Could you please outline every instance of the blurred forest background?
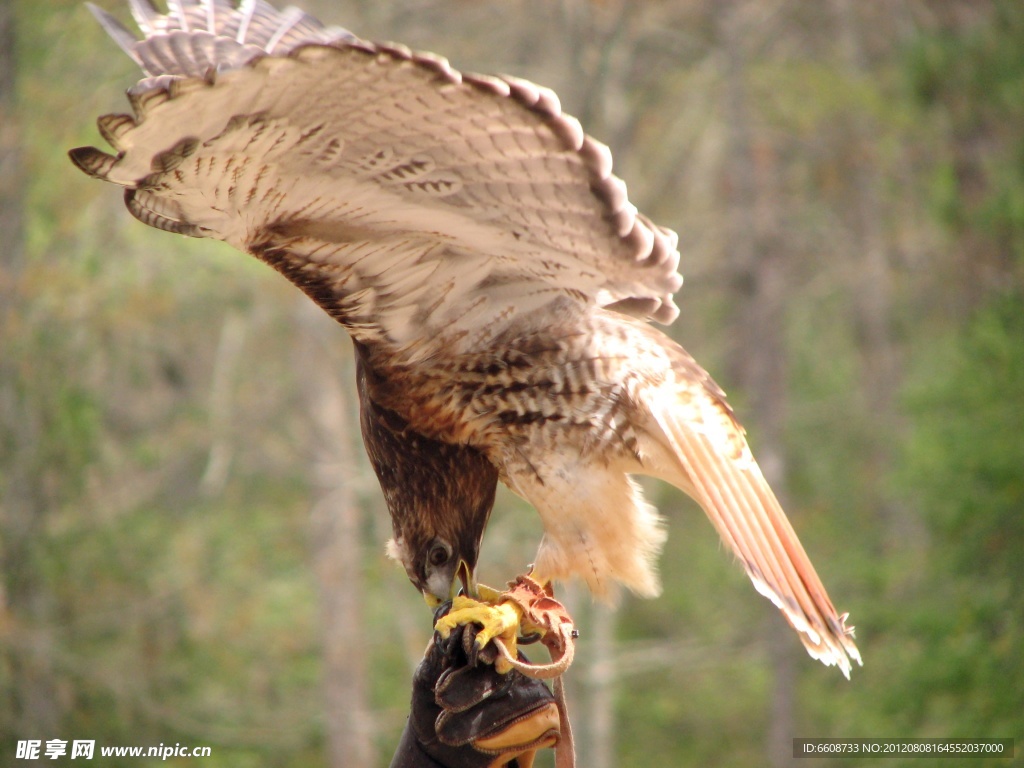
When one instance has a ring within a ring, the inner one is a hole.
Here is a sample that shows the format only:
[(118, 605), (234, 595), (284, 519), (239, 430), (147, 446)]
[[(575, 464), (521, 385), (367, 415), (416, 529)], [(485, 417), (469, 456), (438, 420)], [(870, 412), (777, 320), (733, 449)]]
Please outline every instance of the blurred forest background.
[[(792, 737), (1014, 737), (1024, 751), (1024, 5), (1016, 0), (302, 0), (308, 11), (372, 39), (392, 39), (447, 55), (459, 69), (516, 74), (552, 87), (589, 132), (609, 144), (637, 207), (679, 232), (685, 284), (673, 333), (725, 386), (839, 609), (850, 611), (866, 663), (850, 681), (809, 659), (770, 604), (755, 594), (695, 505), (664, 486), (649, 489), (670, 522), (662, 598), (602, 609), (571, 588), (566, 593), (584, 628), (571, 680), (582, 767), (790, 765)], [(271, 270), (223, 246), (149, 230), (123, 210), (120, 192), (80, 175), (65, 156), (71, 146), (101, 143), (94, 117), (128, 109), (122, 91), (136, 79), (135, 66), (107, 39), (79, 0), (0, 0), (0, 755), (8, 765), (17, 739), (95, 739), (98, 743), (211, 745), (207, 766), (386, 766), (406, 715), (410, 674), (430, 634), (430, 613), (382, 549), (390, 524), (358, 438), (349, 343), (344, 334)], [(537, 515), (503, 493), (488, 533), (482, 581), (500, 585), (530, 562), (538, 535)], [(121, 0), (98, 3), (128, 20)]]

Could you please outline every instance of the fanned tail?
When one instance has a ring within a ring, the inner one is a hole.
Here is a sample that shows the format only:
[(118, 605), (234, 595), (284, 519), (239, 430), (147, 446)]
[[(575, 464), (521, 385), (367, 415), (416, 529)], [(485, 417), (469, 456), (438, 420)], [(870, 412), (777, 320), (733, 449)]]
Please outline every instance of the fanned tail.
[(863, 664), (853, 638), (853, 628), (845, 625), (847, 614), (838, 614), (801, 543), (750, 452), (740, 426), (735, 421), (721, 394), (706, 376), (703, 381), (687, 380), (685, 397), (666, 398), (662, 411), (653, 413), (675, 459), (676, 473), (668, 472), (664, 478), (691, 494), (701, 505), (721, 537), (739, 559), (756, 589), (773, 602), (798, 634), (810, 655), (827, 665), (836, 665), (848, 679), (853, 661)]

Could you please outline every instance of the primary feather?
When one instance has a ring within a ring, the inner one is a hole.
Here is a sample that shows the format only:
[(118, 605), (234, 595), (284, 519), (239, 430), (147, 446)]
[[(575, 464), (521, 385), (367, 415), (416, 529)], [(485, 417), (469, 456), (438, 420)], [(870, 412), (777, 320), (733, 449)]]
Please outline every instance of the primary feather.
[[(671, 295), (679, 288), (677, 236), (637, 213), (612, 169), (609, 149), (584, 133), (550, 90), (516, 78), (462, 74), (441, 57), (359, 39), (341, 28), (326, 28), (297, 8), (279, 12), (260, 0), (246, 0), (237, 8), (224, 0), (181, 0), (161, 15), (145, 0), (131, 0), (133, 14), (145, 37), (139, 41), (108, 13), (92, 8), (102, 24), (148, 75), (128, 92), (135, 114), (105, 116), (99, 127), (117, 155), (86, 147), (71, 151), (72, 160), (86, 173), (124, 187), (127, 208), (144, 223), (173, 232), (223, 240), (277, 268), (347, 329), (359, 347), (365, 436), (392, 513), (398, 552), (411, 561), (444, 532), (472, 569), (498, 477), (537, 508), (546, 527), (536, 566), (550, 578), (581, 577), (600, 595), (621, 583), (642, 595), (659, 590), (653, 563), (664, 537), (662, 525), (629, 475), (650, 474), (671, 482), (698, 500), (759, 591), (777, 604), (813, 656), (847, 674), (860, 654), (757, 465), (721, 391), (687, 353), (646, 321), (672, 322), (678, 312)], [(436, 471), (421, 473), (415, 493), (393, 468), (429, 466)], [(406, 562), (412, 580), (425, 589), (421, 563)]]

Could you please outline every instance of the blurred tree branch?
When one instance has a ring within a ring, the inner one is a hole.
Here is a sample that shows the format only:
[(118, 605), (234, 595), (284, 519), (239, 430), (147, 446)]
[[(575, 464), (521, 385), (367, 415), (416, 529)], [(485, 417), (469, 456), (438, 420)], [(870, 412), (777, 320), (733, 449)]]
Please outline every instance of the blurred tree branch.
[(295, 363), (301, 378), (302, 393), (309, 420), (314, 429), (316, 454), (312, 457), (311, 483), (318, 497), (310, 511), (309, 538), (319, 600), (319, 619), (324, 667), (325, 724), (330, 768), (359, 768), (373, 764), (373, 722), (369, 712), (367, 639), (362, 602), (365, 590), (362, 568), (362, 509), (356, 491), (353, 441), (359, 441), (359, 430), (352, 426), (354, 371), (349, 354), (343, 366), (336, 351), (343, 340), (338, 328), (311, 302), (301, 296), (296, 305), (296, 338)]

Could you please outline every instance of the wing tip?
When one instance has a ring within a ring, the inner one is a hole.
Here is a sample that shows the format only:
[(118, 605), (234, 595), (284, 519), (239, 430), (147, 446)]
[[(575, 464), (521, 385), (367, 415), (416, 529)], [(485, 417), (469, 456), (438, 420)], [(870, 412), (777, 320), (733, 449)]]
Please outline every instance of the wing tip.
[(117, 161), (116, 157), (91, 146), (83, 146), (69, 150), (68, 155), (73, 164), (89, 176), (102, 180), (108, 180), (109, 173)]
[(794, 624), (789, 613), (784, 611), (785, 616), (799, 633), (802, 641), (810, 656), (828, 666), (837, 666), (847, 680), (850, 679), (853, 666), (852, 662), (856, 662), (858, 666), (863, 666), (863, 660), (859, 650), (853, 640), (855, 634), (854, 627), (845, 625), (849, 613), (843, 613), (836, 617), (830, 617), (827, 623), (829, 631), (820, 634), (803, 632)]
[[(197, 238), (209, 237), (209, 230), (202, 227), (169, 215), (165, 212), (156, 210), (147, 203), (152, 199), (144, 190), (140, 190), (129, 187), (124, 190), (124, 201), (127, 208), (134, 217), (146, 225), (169, 232)], [(168, 204), (164, 201), (165, 209)]]
[(102, 137), (114, 148), (118, 150), (122, 149), (122, 137), (129, 131), (137, 125), (135, 120), (131, 115), (119, 114), (107, 114), (97, 118), (97, 127)]

